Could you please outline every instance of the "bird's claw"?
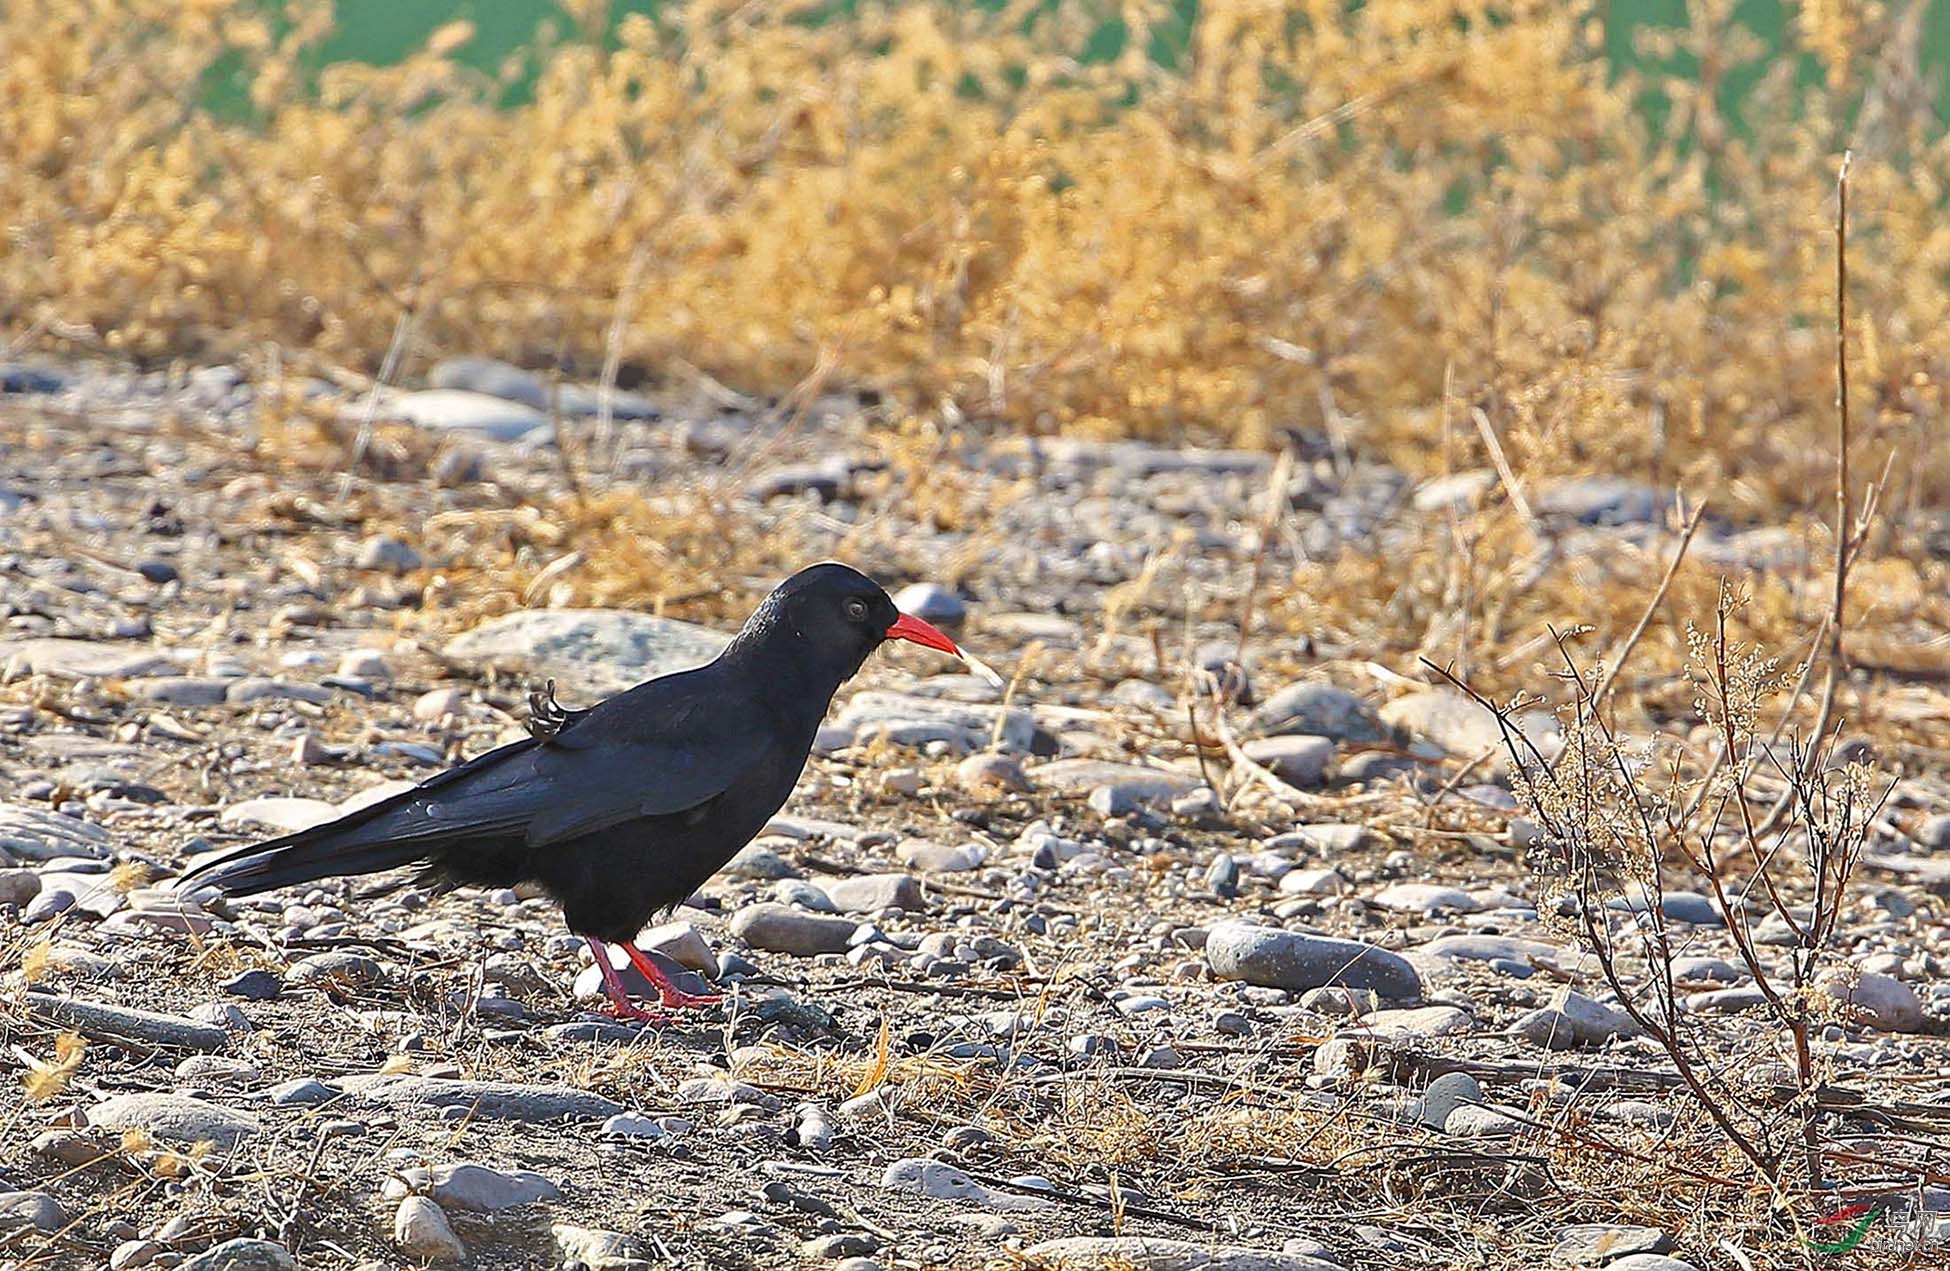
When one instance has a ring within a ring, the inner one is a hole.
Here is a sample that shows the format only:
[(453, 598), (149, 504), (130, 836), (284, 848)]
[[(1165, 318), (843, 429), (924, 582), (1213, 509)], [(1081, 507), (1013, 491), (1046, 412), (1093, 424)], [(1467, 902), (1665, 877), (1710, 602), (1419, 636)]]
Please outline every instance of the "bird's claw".
[(609, 1001), (596, 1008), (600, 1014), (619, 1021), (638, 1022), (662, 1026), (672, 1022), (669, 1016), (657, 1011), (650, 1010), (631, 1002), (619, 1002)]

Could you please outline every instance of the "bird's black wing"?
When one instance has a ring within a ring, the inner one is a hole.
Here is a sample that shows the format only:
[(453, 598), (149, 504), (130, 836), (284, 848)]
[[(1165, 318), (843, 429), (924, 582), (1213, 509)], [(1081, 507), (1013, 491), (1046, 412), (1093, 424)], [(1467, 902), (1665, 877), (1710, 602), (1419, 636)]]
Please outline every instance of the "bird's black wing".
[(518, 854), (638, 819), (684, 812), (716, 797), (766, 755), (774, 732), (728, 698), (712, 677), (691, 673), (648, 683), (578, 715), (573, 728), (545, 740), (530, 736), (480, 756), (410, 789), (332, 822), (249, 847), (201, 865), (177, 885), (215, 885), (234, 892), (257, 891), (336, 875), (377, 872), (431, 856), (452, 845)]

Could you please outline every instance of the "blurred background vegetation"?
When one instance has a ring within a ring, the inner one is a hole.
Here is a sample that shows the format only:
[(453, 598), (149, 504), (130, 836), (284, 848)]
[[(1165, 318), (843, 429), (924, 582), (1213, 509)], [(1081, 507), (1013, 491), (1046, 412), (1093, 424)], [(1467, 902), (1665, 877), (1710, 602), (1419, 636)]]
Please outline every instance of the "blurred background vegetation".
[(447, 353), (485, 353), (588, 375), (613, 355), (627, 381), (694, 367), (752, 394), (841, 385), (874, 390), (927, 424), (1219, 440), (1253, 447), (1316, 436), (1425, 474), (1487, 464), (1490, 436), (1526, 476), (1602, 470), (1707, 493), (1732, 515), (1825, 509), (1834, 398), (1834, 178), (1843, 149), (1854, 149), (1851, 327), (1862, 470), (1894, 457), (1886, 512), (1942, 504), (1944, 380), (1950, 373), (1950, 0), (1622, 0), (1609, 4), (1477, 0), (758, 4), (184, 0), (11, 0), (0, 13), (0, 330), (13, 347), (104, 353), (144, 361), (215, 356), (374, 370), (406, 329), (405, 378)]

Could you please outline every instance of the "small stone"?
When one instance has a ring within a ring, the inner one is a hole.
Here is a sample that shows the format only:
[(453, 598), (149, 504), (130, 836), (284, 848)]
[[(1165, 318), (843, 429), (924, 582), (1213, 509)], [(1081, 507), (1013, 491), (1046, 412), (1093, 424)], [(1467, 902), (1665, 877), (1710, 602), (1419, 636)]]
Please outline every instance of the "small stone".
[(643, 1271), (652, 1266), (645, 1250), (634, 1238), (619, 1232), (560, 1223), (552, 1225), (551, 1231), (564, 1261), (578, 1264), (590, 1271)]
[(0, 903), (20, 907), (27, 905), (38, 895), (42, 887), (42, 879), (37, 871), (26, 869), (0, 869)]
[(339, 1086), (354, 1098), (381, 1107), (416, 1108), (460, 1108), (472, 1119), (526, 1122), (566, 1120), (599, 1120), (624, 1110), (620, 1105), (600, 1095), (571, 1086), (462, 1079), (388, 1073), (352, 1074), (338, 1079)]
[(375, 959), (346, 950), (332, 950), (308, 956), (292, 964), (285, 978), (289, 985), (312, 987), (332, 987), (355, 990), (375, 987), (386, 980), (385, 971)]
[(219, 1104), (182, 1095), (144, 1092), (114, 1095), (89, 1107), (86, 1112), (89, 1126), (115, 1130), (140, 1129), (171, 1143), (188, 1145), (208, 1141), (225, 1150), (259, 1129), (259, 1123), (254, 1117)]
[(317, 1107), (343, 1098), (343, 1092), (312, 1078), (296, 1078), (270, 1087), (264, 1094), (265, 1100), (275, 1106), (306, 1107)]
[(1203, 781), (1197, 774), (1175, 769), (1149, 767), (1090, 759), (1058, 759), (1038, 767), (1033, 774), (1039, 786), (1064, 795), (1088, 795), (1105, 786), (1115, 791), (1114, 798), (1134, 804), (1163, 804), (1202, 785)]
[(851, 920), (804, 913), (783, 905), (766, 903), (743, 908), (731, 922), (731, 932), (753, 949), (805, 957), (826, 953), (845, 953), (856, 924)]
[(1660, 1228), (1619, 1224), (1579, 1224), (1562, 1228), (1549, 1258), (1556, 1264), (1576, 1266), (1617, 1266), (1617, 1259), (1636, 1254), (1664, 1254), (1674, 1247), (1673, 1238)]
[(548, 416), (534, 407), (477, 392), (437, 388), (399, 394), (382, 404), (381, 413), (433, 431), (462, 433), (496, 441), (532, 440), (544, 443), (553, 436)]
[(493, 1212), (539, 1202), (559, 1199), (562, 1193), (554, 1183), (536, 1172), (524, 1170), (502, 1170), (470, 1162), (455, 1162), (434, 1167), (427, 1175), (432, 1197), (443, 1209), (479, 1212)]
[(238, 975), (225, 982), (221, 987), (222, 991), (231, 996), (250, 1001), (268, 1001), (279, 997), (283, 987), (282, 982), (276, 974), (264, 968), (254, 968)]
[(977, 793), (994, 791), (1028, 792), (1032, 787), (1019, 761), (1012, 756), (996, 752), (984, 751), (969, 756), (958, 763), (955, 770), (955, 781), (962, 789)]
[(1911, 1033), (1924, 1031), (1927, 1020), (1922, 1004), (1913, 988), (1893, 976), (1872, 972), (1857, 972), (1836, 968), (1818, 978), (1816, 987), (1819, 991), (1844, 1007), (1844, 1015), (1882, 1031)]
[(1373, 1011), (1361, 1017), (1358, 1027), (1361, 1032), (1404, 1040), (1463, 1035), (1471, 1030), (1474, 1022), (1468, 1012), (1455, 1006), (1434, 1005), (1416, 1008)]
[(1431, 915), (1445, 912), (1454, 913), (1472, 913), (1482, 908), (1468, 893), (1460, 889), (1425, 883), (1399, 883), (1384, 889), (1372, 898), (1374, 904), (1382, 908)]
[(1925, 818), (1918, 826), (1913, 835), (1914, 844), (1931, 852), (1950, 850), (1950, 813), (1939, 813)]
[(385, 680), (391, 678), (391, 670), (384, 653), (376, 649), (361, 648), (348, 651), (340, 657), (336, 674), (368, 680)]
[(392, 1239), (400, 1252), (410, 1258), (431, 1262), (459, 1262), (466, 1258), (466, 1250), (452, 1229), (445, 1214), (435, 1202), (423, 1196), (413, 1195), (402, 1200), (395, 1216)]
[(1482, 1104), (1484, 1093), (1475, 1078), (1465, 1073), (1453, 1072), (1443, 1074), (1432, 1080), (1421, 1097), (1412, 1107), (1411, 1114), (1427, 1128), (1441, 1131), (1453, 1113), (1463, 1106)]
[(1255, 729), (1262, 734), (1296, 734), (1323, 737), (1339, 742), (1372, 743), (1390, 740), (1373, 707), (1354, 694), (1329, 684), (1309, 682), (1287, 686), (1270, 696), (1252, 715)]
[(1296, 1252), (1277, 1252), (1222, 1244), (1144, 1236), (1068, 1236), (1036, 1244), (1025, 1250), (1033, 1265), (1068, 1268), (1136, 1267), (1142, 1271), (1344, 1271), (1339, 1263)]
[(128, 1271), (149, 1266), (157, 1255), (166, 1252), (166, 1246), (157, 1241), (144, 1239), (131, 1239), (118, 1244), (111, 1254), (109, 1261), (110, 1271)]
[(900, 611), (939, 626), (953, 627), (962, 623), (967, 615), (966, 605), (954, 592), (938, 584), (926, 582), (920, 582), (903, 587), (893, 595), (892, 600)]
[(975, 1181), (967, 1172), (948, 1164), (926, 1158), (909, 1158), (892, 1163), (883, 1173), (881, 1187), (915, 1193), (930, 1198), (968, 1203), (999, 1211), (1030, 1211), (1048, 1209), (1051, 1202), (992, 1189)]
[(971, 843), (950, 846), (923, 839), (905, 839), (895, 849), (896, 856), (905, 864), (926, 873), (959, 873), (978, 869), (988, 859), (988, 850), (984, 845)]
[(1241, 746), (1247, 757), (1262, 765), (1288, 784), (1305, 789), (1321, 785), (1335, 753), (1335, 742), (1330, 738), (1298, 734), (1249, 739)]
[(1207, 887), (1216, 895), (1222, 898), (1231, 898), (1238, 895), (1240, 875), (1238, 863), (1230, 853), (1220, 852), (1207, 867), (1205, 878)]
[(434, 723), (446, 718), (459, 715), (466, 704), (466, 692), (456, 688), (433, 689), (421, 695), (414, 701), (413, 714), (416, 720), (428, 723)]
[(248, 1085), (257, 1082), (262, 1076), (261, 1070), (250, 1062), (225, 1056), (201, 1054), (187, 1057), (176, 1066), (175, 1075), (178, 1081), (191, 1085)]
[(698, 972), (708, 977), (716, 977), (720, 971), (719, 960), (705, 937), (690, 922), (672, 922), (641, 929), (634, 942), (642, 950), (659, 952), (681, 966)]
[(1330, 983), (1373, 990), (1388, 999), (1413, 999), (1421, 994), (1421, 982), (1413, 967), (1397, 955), (1357, 941), (1226, 922), (1211, 929), (1204, 955), (1215, 977), (1298, 992)]
[[(236, 1238), (219, 1243), (180, 1264), (179, 1271), (298, 1271), (296, 1260), (282, 1246), (267, 1240), (251, 1238)], [(153, 1255), (149, 1265), (158, 1265), (160, 1258)]]
[(1528, 1012), (1511, 1026), (1516, 1034), (1538, 1045), (1553, 1049), (1599, 1045), (1613, 1037), (1634, 1037), (1641, 1031), (1628, 1014), (1566, 989), (1558, 991), (1550, 1005)]
[(428, 373), (428, 384), (435, 389), (465, 391), (519, 403), (537, 410), (546, 410), (548, 406), (548, 388), (540, 377), (511, 363), (488, 357), (462, 356), (442, 359)]
[(872, 874), (829, 880), (824, 885), (824, 892), (837, 910), (846, 913), (874, 913), (891, 909), (918, 911), (926, 907), (920, 884), (909, 874)]
[(1455, 1108), (1444, 1121), (1443, 1132), (1458, 1137), (1495, 1138), (1508, 1138), (1521, 1136), (1528, 1128), (1522, 1120), (1496, 1108), (1466, 1104)]
[(34, 1191), (0, 1191), (0, 1230), (24, 1222), (43, 1232), (57, 1231), (66, 1225), (67, 1219), (59, 1202), (46, 1192)]

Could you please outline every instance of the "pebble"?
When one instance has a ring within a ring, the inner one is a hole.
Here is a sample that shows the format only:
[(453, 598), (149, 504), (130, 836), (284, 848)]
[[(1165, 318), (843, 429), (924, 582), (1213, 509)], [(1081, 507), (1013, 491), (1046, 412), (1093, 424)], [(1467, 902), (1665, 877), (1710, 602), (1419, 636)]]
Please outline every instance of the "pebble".
[(489, 620), (449, 641), (442, 652), (447, 659), (464, 665), (516, 667), (559, 680), (565, 700), (591, 700), (620, 692), (645, 680), (699, 665), (714, 658), (726, 644), (727, 636), (691, 623), (628, 610), (592, 609), (522, 610)]
[(285, 976), (285, 982), (291, 986), (328, 987), (357, 990), (375, 987), (385, 982), (386, 974), (381, 965), (372, 958), (346, 950), (330, 950), (305, 957), (291, 965)]
[(223, 1029), (191, 1018), (56, 995), (37, 985), (32, 987), (22, 1000), (36, 1019), (68, 1026), (95, 1040), (145, 1043), (205, 1051), (221, 1050), (229, 1044), (229, 1034)]
[(890, 909), (910, 911), (921, 911), (925, 906), (922, 888), (912, 876), (905, 874), (873, 874), (826, 880), (823, 890), (835, 909), (844, 913), (875, 913)]
[(67, 1224), (67, 1218), (58, 1200), (47, 1192), (33, 1191), (0, 1191), (0, 1230), (24, 1222), (43, 1232), (58, 1231)]
[(51, 812), (18, 803), (0, 802), (0, 861), (45, 862), (63, 857), (106, 859), (110, 853), (110, 837), (102, 827), (58, 812)]
[(1560, 1229), (1550, 1257), (1553, 1263), (1575, 1266), (1616, 1266), (1618, 1259), (1637, 1254), (1664, 1254), (1674, 1246), (1673, 1238), (1662, 1229), (1644, 1226), (1603, 1224), (1577, 1224)]
[(1249, 739), (1240, 746), (1247, 757), (1267, 768), (1283, 781), (1303, 789), (1313, 788), (1322, 784), (1336, 751), (1336, 745), (1332, 738), (1303, 734), (1289, 734)]
[(857, 924), (853, 920), (806, 913), (776, 903), (763, 903), (742, 908), (731, 922), (731, 932), (753, 949), (805, 957), (828, 953), (845, 953)]
[[(219, 1243), (181, 1263), (179, 1271), (298, 1271), (298, 1265), (292, 1255), (280, 1245), (267, 1240), (252, 1238), (236, 1238)], [(148, 1265), (160, 1265), (159, 1257), (152, 1255)]]
[(968, 614), (965, 602), (951, 590), (936, 583), (918, 582), (902, 587), (892, 597), (897, 609), (936, 625), (951, 628), (962, 623)]
[(428, 371), (428, 384), (435, 389), (458, 390), (487, 395), (541, 410), (548, 409), (548, 388), (539, 376), (505, 361), (487, 357), (462, 356), (442, 359)]
[(905, 839), (895, 849), (896, 856), (904, 863), (925, 873), (964, 873), (980, 868), (988, 858), (988, 849), (984, 845), (972, 843), (949, 846), (924, 839)]
[(679, 965), (709, 977), (716, 977), (719, 973), (719, 961), (709, 942), (693, 924), (686, 922), (672, 922), (641, 929), (634, 942), (640, 949), (661, 953)]
[(1642, 1031), (1626, 1012), (1566, 989), (1558, 991), (1550, 1005), (1530, 1011), (1513, 1023), (1512, 1031), (1524, 1039), (1553, 1050), (1599, 1045), (1614, 1037), (1635, 1037)]
[(1092, 759), (1057, 759), (1035, 769), (1033, 774), (1038, 786), (1059, 794), (1089, 795), (1101, 788), (1114, 790), (1116, 799), (1134, 804), (1163, 804), (1202, 785), (1202, 778), (1198, 774), (1175, 769), (1157, 768)]
[(406, 1074), (376, 1073), (347, 1075), (338, 1080), (340, 1087), (357, 1099), (382, 1107), (463, 1108), (475, 1119), (519, 1121), (600, 1120), (623, 1110), (621, 1106), (602, 1096), (570, 1086), (457, 1079)]
[(440, 432), (463, 433), (488, 440), (546, 442), (553, 438), (553, 429), (546, 414), (531, 406), (472, 391), (436, 388), (398, 394), (382, 404), (379, 413), (388, 418), (402, 419), (418, 427)]
[(1351, 884), (1336, 867), (1325, 867), (1289, 870), (1280, 876), (1278, 886), (1281, 894), (1291, 896), (1328, 896), (1343, 895), (1351, 891)]
[(1431, 1080), (1421, 1097), (1410, 1105), (1410, 1116), (1428, 1129), (1443, 1130), (1449, 1118), (1459, 1107), (1483, 1104), (1483, 1091), (1475, 1078), (1464, 1072), (1444, 1073)]
[(888, 1189), (915, 1193), (930, 1198), (978, 1205), (988, 1209), (1007, 1212), (1028, 1212), (1048, 1209), (1051, 1202), (989, 1188), (977, 1182), (965, 1171), (951, 1165), (926, 1158), (907, 1158), (891, 1164), (882, 1175), (881, 1186)]
[(276, 999), (282, 992), (283, 984), (278, 974), (263, 968), (253, 968), (229, 979), (221, 985), (221, 991), (231, 996), (250, 1001), (266, 1001)]
[(1133, 1267), (1148, 1271), (1343, 1271), (1341, 1264), (1306, 1254), (1146, 1236), (1067, 1236), (1033, 1245), (1024, 1251), (1035, 1265), (1070, 1267)]
[(404, 1191), (429, 1195), (444, 1210), (463, 1210), (473, 1212), (493, 1212), (560, 1198), (562, 1193), (554, 1183), (536, 1172), (525, 1170), (504, 1170), (476, 1163), (463, 1161), (444, 1164), (428, 1169), (409, 1169), (395, 1182), (403, 1184)]
[(1215, 979), (1240, 980), (1256, 985), (1298, 992), (1330, 983), (1372, 989), (1386, 999), (1414, 999), (1421, 994), (1421, 980), (1412, 966), (1397, 955), (1357, 941), (1230, 922), (1212, 928), (1204, 953)]
[(446, 718), (462, 714), (467, 698), (464, 691), (456, 688), (444, 688), (429, 691), (420, 695), (414, 702), (413, 713), (416, 720), (428, 723), (434, 723)]
[(444, 1212), (435, 1202), (423, 1196), (411, 1195), (401, 1201), (394, 1218), (393, 1241), (401, 1253), (412, 1259), (438, 1263), (463, 1261), (467, 1255), (465, 1247), (453, 1230)]
[(168, 1142), (185, 1145), (208, 1141), (223, 1149), (229, 1149), (261, 1127), (254, 1116), (219, 1104), (183, 1095), (145, 1092), (113, 1095), (85, 1109), (89, 1126), (117, 1130), (139, 1129)]
[(579, 1264), (590, 1271), (639, 1271), (651, 1265), (646, 1249), (631, 1236), (615, 1231), (559, 1223), (552, 1226), (551, 1232), (564, 1261)]
[(1391, 885), (1373, 896), (1371, 902), (1385, 909), (1433, 915), (1440, 913), (1473, 913), (1483, 907), (1463, 889), (1424, 883), (1407, 882)]
[(1309, 735), (1344, 743), (1376, 743), (1390, 740), (1388, 732), (1372, 706), (1355, 694), (1327, 683), (1305, 682), (1284, 687), (1265, 700), (1253, 713), (1253, 726), (1260, 734)]
[(966, 791), (979, 794), (993, 792), (1027, 792), (1033, 788), (1019, 760), (1010, 755), (989, 750), (967, 756), (957, 764), (954, 775), (956, 784)]
[(922, 748), (938, 742), (954, 755), (999, 751), (1019, 755), (1030, 753), (1036, 732), (1034, 715), (1025, 707), (962, 702), (881, 690), (868, 690), (855, 693), (832, 720), (833, 727), (844, 732), (852, 745), (865, 745), (878, 740), (894, 745)]
[(1912, 1033), (1924, 1031), (1927, 1020), (1922, 1004), (1913, 988), (1893, 976), (1871, 972), (1855, 972), (1837, 968), (1817, 978), (1817, 990), (1844, 1007), (1844, 1015), (1882, 1031)]

